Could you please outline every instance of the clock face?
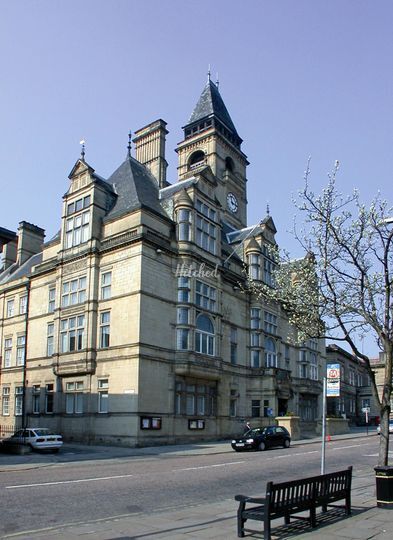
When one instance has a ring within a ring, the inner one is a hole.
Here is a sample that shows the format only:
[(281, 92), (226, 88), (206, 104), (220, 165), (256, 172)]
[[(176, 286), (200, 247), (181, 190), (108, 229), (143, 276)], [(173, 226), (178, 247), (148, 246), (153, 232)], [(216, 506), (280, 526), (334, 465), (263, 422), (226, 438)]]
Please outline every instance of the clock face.
[(231, 212), (236, 213), (238, 209), (238, 201), (236, 197), (233, 193), (229, 192), (227, 196), (227, 204), (228, 208)]

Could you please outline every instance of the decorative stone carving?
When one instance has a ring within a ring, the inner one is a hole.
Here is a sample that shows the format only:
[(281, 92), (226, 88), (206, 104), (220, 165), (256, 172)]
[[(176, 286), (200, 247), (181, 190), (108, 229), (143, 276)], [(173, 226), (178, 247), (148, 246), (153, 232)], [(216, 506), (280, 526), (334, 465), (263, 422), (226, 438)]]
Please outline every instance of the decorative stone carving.
[(82, 259), (69, 264), (65, 265), (63, 269), (63, 274), (64, 276), (83, 270), (87, 268), (87, 261), (86, 259)]

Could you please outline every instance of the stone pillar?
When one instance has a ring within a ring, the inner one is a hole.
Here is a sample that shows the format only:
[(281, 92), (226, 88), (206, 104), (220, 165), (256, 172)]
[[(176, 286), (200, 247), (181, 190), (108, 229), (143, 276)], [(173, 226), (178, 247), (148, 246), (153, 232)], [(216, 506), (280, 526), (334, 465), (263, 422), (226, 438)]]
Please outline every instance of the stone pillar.
[(292, 440), (300, 440), (300, 429), (299, 425), (300, 417), (296, 416), (281, 416), (275, 418), (277, 425), (281, 426), (286, 428), (290, 434)]

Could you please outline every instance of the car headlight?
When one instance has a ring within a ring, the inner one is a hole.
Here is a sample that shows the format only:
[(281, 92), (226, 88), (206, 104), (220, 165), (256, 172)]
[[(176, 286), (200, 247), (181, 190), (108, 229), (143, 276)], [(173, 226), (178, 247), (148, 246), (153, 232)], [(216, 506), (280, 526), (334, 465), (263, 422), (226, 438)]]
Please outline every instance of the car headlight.
[(236, 440), (232, 440), (231, 443), (234, 444), (236, 443)]
[(246, 443), (253, 443), (254, 441), (254, 439), (252, 438), (248, 439), (247, 438)]

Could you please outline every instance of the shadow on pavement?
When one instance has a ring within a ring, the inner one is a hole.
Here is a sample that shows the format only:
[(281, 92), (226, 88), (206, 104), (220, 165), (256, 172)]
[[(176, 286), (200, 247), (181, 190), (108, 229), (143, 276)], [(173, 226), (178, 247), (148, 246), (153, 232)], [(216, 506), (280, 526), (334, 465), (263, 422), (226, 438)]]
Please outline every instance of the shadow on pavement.
[[(293, 521), (288, 525), (282, 525), (274, 526), (275, 522), (273, 519), (272, 524), (272, 537), (276, 540), (283, 540), (293, 538), (301, 534), (309, 534), (311, 539), (313, 533), (322, 533), (324, 528), (340, 522), (345, 526), (344, 522), (353, 517), (369, 510), (370, 508), (352, 507), (352, 514), (347, 517), (344, 508), (330, 508), (325, 514), (321, 512), (317, 513), (317, 526), (315, 529), (311, 528), (308, 521), (302, 520), (297, 520), (292, 517)], [(245, 537), (263, 539), (263, 524), (259, 531), (248, 529), (247, 528)]]

